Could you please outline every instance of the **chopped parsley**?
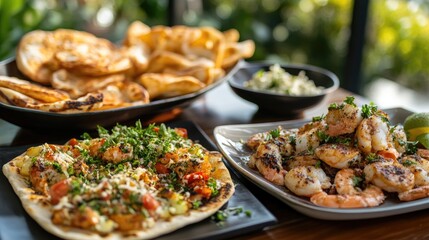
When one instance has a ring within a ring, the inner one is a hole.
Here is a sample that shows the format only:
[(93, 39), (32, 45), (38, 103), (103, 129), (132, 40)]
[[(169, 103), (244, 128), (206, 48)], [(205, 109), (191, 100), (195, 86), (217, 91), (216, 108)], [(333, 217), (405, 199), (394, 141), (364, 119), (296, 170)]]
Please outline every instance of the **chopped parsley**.
[(224, 210), (218, 210), (213, 216), (212, 214), (211, 220), (215, 222), (220, 226), (223, 226), (225, 222), (231, 215), (233, 216), (237, 216), (242, 213), (244, 213), (247, 217), (251, 217), (252, 216), (252, 212), (249, 210), (243, 210), (243, 208), (241, 207), (231, 207), (233, 208), (228, 208)]
[(318, 160), (315, 165), (314, 167), (317, 168), (321, 168), (322, 162), (323, 161)]
[(322, 121), (325, 117), (323, 113), (321, 116), (316, 116), (312, 118), (312, 122), (317, 122)]
[(85, 140), (89, 140), (92, 139), (92, 138), (89, 133), (86, 132), (82, 134), (81, 137), (81, 138)]
[(407, 141), (406, 144), (406, 149), (405, 153), (408, 154), (414, 154), (416, 153), (418, 148), (417, 146), (419, 142), (418, 141), (412, 142), (414, 141)]
[(290, 144), (295, 145), (296, 145), (296, 136), (295, 135), (291, 135), (290, 134), (289, 139)]
[(216, 179), (213, 178), (209, 178), (207, 184), (207, 186), (211, 189), (212, 195), (213, 196), (215, 196), (219, 194), (217, 183)]
[(363, 178), (358, 176), (354, 176), (352, 179), (353, 185), (355, 187), (359, 187), (363, 181), (364, 180)]
[(331, 103), (328, 108), (328, 110), (336, 110), (341, 109), (345, 106), (343, 104)]
[(413, 165), (417, 164), (417, 163), (413, 161), (406, 159), (408, 160), (402, 161), (402, 165), (407, 167)]
[(321, 130), (317, 131), (317, 135), (321, 143), (328, 143), (333, 139), (330, 136), (323, 131), (319, 131)]
[(352, 96), (347, 96), (345, 100), (343, 101), (346, 103), (355, 107), (356, 107), (356, 104), (354, 102), (355, 98)]
[(366, 104), (362, 105), (362, 111), (361, 116), (364, 118), (368, 118), (376, 113), (378, 109), (376, 105), (372, 102), (369, 103), (371, 104)]
[(194, 209), (198, 209), (202, 204), (203, 203), (199, 200), (196, 200), (192, 202), (192, 208)]
[(370, 163), (376, 162), (380, 160), (380, 156), (374, 153), (371, 153), (367, 155), (366, 160), (369, 164)]
[(270, 134), (272, 138), (278, 138), (280, 135), (280, 130), (281, 129), (277, 128), (272, 130), (268, 133)]
[(59, 173), (63, 173), (63, 171), (61, 165), (57, 162), (53, 162), (52, 165), (55, 170)]

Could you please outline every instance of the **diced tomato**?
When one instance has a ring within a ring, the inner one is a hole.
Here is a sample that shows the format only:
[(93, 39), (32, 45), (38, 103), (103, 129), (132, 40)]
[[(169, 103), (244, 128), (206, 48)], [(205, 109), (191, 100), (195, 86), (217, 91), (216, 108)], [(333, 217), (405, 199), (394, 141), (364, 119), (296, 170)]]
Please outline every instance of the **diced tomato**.
[(159, 162), (158, 161), (155, 165), (155, 170), (156, 168), (157, 173), (164, 174), (166, 174), (170, 172), (170, 169), (165, 165)]
[(75, 148), (74, 148), (71, 150), (73, 157), (77, 158), (75, 157), (77, 157), (81, 155), (81, 153), (79, 149)]
[(150, 211), (153, 211), (157, 209), (160, 204), (153, 196), (149, 194), (146, 194), (142, 196), (142, 201), (144, 208), (145, 208)]
[(55, 152), (57, 149), (55, 145), (49, 144), (49, 146), (51, 149), (51, 150)]
[(74, 138), (70, 139), (67, 143), (69, 145), (73, 146), (78, 145), (79, 142), (78, 141), (76, 138)]
[(188, 138), (187, 129), (183, 128), (176, 128), (174, 129), (176, 133), (180, 136), (184, 138)]
[(165, 158), (169, 160), (172, 159), (172, 160), (177, 161), (179, 157), (177, 153), (172, 153), (168, 152), (165, 154)]
[(51, 202), (52, 204), (56, 204), (59, 203), (60, 199), (65, 196), (66, 196), (68, 192), (70, 189), (70, 187), (66, 179), (65, 179), (61, 181), (56, 183), (57, 184), (52, 185), (49, 191), (49, 195), (51, 196)]
[(189, 184), (193, 183), (194, 181), (201, 180), (206, 180), (210, 177), (208, 175), (202, 172), (193, 172), (195, 173), (191, 173), (184, 176), (184, 178), (187, 182)]
[(53, 152), (49, 151), (45, 152), (45, 156), (44, 154), (45, 159), (50, 160), (54, 160), (54, 156)]
[(212, 191), (209, 187), (205, 186), (200, 186), (200, 187), (195, 189), (195, 192), (199, 194), (204, 198), (209, 199), (212, 193)]
[(156, 132), (159, 132), (159, 127), (155, 127), (152, 129)]

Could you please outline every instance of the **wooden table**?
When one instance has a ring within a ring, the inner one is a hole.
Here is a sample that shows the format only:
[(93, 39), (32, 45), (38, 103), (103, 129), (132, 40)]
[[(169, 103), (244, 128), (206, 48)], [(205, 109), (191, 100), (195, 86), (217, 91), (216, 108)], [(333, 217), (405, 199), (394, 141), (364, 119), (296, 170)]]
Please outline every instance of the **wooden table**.
[[(429, 210), (425, 210), (396, 216), (376, 219), (347, 221), (330, 221), (314, 219), (297, 212), (279, 200), (273, 197), (248, 181), (243, 182), (251, 191), (278, 219), (278, 223), (261, 231), (238, 237), (238, 239), (358, 239), (429, 239)], [(341, 89), (331, 94), (320, 104), (316, 107), (308, 110), (299, 116), (281, 117), (258, 111), (256, 106), (237, 97), (226, 84), (223, 84), (192, 103), (175, 120), (191, 120), (198, 124), (213, 140), (213, 128), (219, 125), (279, 121), (300, 118), (308, 118), (326, 113), (327, 106), (333, 101), (341, 101), (347, 96), (352, 95), (356, 97), (356, 103), (359, 105), (370, 102), (366, 99)], [(0, 119), (0, 146), (15, 146), (27, 144), (34, 144), (40, 142), (49, 142), (78, 136), (82, 133), (64, 133), (34, 132), (30, 130), (23, 129)]]

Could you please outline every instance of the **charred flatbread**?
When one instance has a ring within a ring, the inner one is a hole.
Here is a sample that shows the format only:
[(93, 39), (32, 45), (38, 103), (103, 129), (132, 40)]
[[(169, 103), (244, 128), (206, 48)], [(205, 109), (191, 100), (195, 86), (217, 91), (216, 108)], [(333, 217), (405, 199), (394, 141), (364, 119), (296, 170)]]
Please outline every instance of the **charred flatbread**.
[(227, 202), (234, 192), (234, 186), (229, 173), (222, 161), (220, 153), (210, 151), (188, 139), (185, 128), (170, 129), (162, 125), (142, 128), (139, 122), (134, 127), (116, 126), (111, 133), (105, 129), (99, 128), (100, 137), (81, 140), (72, 139), (64, 145), (56, 145), (46, 144), (30, 148), (24, 153), (3, 166), (3, 172), (8, 179), (28, 214), (46, 230), (55, 235), (67, 239), (145, 239), (152, 238), (168, 233), (187, 225), (200, 221), (214, 213)]
[(0, 87), (0, 102), (7, 104), (21, 107), (34, 109), (43, 111), (54, 112), (62, 112), (66, 113), (95, 110), (102, 106), (103, 97), (103, 93), (90, 93), (80, 98), (76, 99), (70, 99), (49, 103), (41, 102), (24, 94), (14, 90), (8, 88)]
[(0, 87), (8, 88), (17, 91), (35, 99), (41, 102), (50, 103), (70, 99), (69, 95), (62, 91), (49, 88), (32, 83), (28, 81), (22, 80), (14, 77), (0, 76)]

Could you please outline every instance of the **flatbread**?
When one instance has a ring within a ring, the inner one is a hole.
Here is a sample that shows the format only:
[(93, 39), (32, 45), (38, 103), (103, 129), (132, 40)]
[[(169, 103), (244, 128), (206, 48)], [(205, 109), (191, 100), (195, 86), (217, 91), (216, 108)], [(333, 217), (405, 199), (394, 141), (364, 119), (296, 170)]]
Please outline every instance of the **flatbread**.
[(89, 93), (86, 95), (77, 99), (68, 99), (51, 103), (47, 103), (41, 102), (37, 100), (19, 92), (8, 88), (0, 87), (0, 102), (11, 105), (28, 108), (51, 112), (61, 112), (68, 113), (94, 110), (100, 108), (102, 105), (103, 97), (103, 93)]
[(176, 76), (171, 74), (163, 73), (146, 73), (139, 76), (138, 82), (146, 88), (149, 93), (150, 99), (163, 98), (173, 97), (182, 95), (198, 91), (205, 87), (206, 85), (193, 76)]
[(19, 92), (35, 99), (41, 102), (50, 103), (70, 99), (70, 96), (66, 93), (62, 91), (42, 86), (32, 83), (28, 81), (22, 80), (14, 77), (0, 76), (0, 87), (8, 88)]
[[(67, 239), (151, 239), (183, 227), (200, 221), (212, 215), (222, 207), (234, 193), (234, 185), (228, 170), (222, 160), (222, 155), (217, 152), (208, 152), (208, 160), (212, 167), (210, 176), (221, 183), (218, 194), (206, 201), (203, 206), (197, 209), (192, 209), (183, 215), (174, 215), (168, 220), (158, 219), (153, 226), (140, 230), (136, 230), (125, 232), (116, 231), (105, 234), (100, 233), (68, 226), (56, 225), (51, 221), (53, 208), (49, 198), (35, 191), (29, 184), (30, 180), (23, 175), (28, 174), (29, 168), (28, 161), (23, 160), (26, 154), (31, 155), (30, 151), (35, 151), (31, 149), (15, 158), (3, 166), (3, 172), (8, 179), (14, 190), (20, 199), (23, 206), (27, 213), (43, 228), (47, 231), (59, 237)], [(46, 144), (38, 147), (56, 148), (62, 146)]]

